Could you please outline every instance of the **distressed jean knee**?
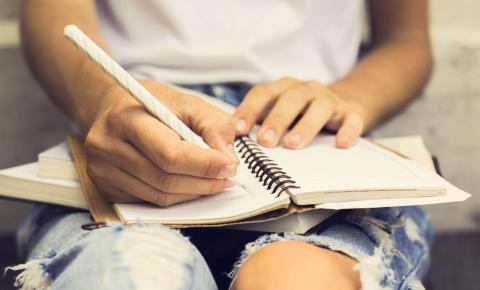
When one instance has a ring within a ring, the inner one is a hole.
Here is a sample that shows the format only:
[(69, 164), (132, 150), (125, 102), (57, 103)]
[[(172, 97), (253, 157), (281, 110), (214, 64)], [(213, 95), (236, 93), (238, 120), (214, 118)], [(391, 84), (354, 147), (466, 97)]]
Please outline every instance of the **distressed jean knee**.
[(22, 265), (12, 267), (8, 269), (22, 271), (17, 277), (16, 282), (20, 289), (120, 289), (170, 289), (174, 290), (199, 289), (216, 290), (216, 285), (204, 259), (193, 245), (177, 231), (158, 225), (140, 225), (124, 226), (120, 224), (116, 224), (109, 227), (84, 233), (77, 240), (48, 251)]
[(283, 241), (300, 241), (312, 244), (345, 254), (359, 261), (355, 268), (359, 273), (362, 286), (361, 290), (424, 290), (421, 280), (427, 272), (429, 261), (429, 249), (432, 238), (432, 228), (430, 220), (426, 214), (418, 207), (399, 207), (397, 208), (382, 208), (367, 210), (355, 210), (332, 223), (329, 227), (310, 230), (310, 234), (302, 235), (292, 233), (274, 234), (265, 235), (246, 245), (245, 249), (229, 274), (234, 281), (238, 271), (244, 262), (255, 252), (267, 244)]

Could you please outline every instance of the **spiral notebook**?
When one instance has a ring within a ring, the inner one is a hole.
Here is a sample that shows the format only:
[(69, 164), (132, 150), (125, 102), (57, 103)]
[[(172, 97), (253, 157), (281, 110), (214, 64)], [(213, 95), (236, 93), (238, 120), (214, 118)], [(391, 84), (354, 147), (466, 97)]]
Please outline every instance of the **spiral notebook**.
[(260, 215), (263, 219), (287, 213), (308, 211), (324, 203), (335, 203), (353, 201), (388, 199), (404, 199), (420, 198), (444, 195), (447, 189), (443, 179), (428, 169), (364, 139), (359, 140), (352, 148), (347, 150), (335, 148), (335, 136), (319, 135), (310, 145), (301, 150), (290, 150), (283, 148), (266, 148), (257, 144), (254, 138), (246, 136), (236, 138), (235, 145), (237, 153), (241, 160), (237, 173), (237, 179), (242, 183), (219, 194), (205, 197), (163, 208), (147, 204), (113, 204), (114, 210), (122, 221), (126, 223), (142, 222), (147, 223), (160, 223), (173, 225), (222, 224), (253, 219)]

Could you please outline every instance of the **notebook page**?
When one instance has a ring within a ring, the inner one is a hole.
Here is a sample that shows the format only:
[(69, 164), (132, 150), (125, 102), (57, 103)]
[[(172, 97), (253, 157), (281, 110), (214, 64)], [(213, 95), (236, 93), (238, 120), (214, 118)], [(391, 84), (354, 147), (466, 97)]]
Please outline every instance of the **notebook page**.
[[(367, 200), (330, 203), (325, 203), (316, 205), (315, 208), (340, 210), (341, 209), (368, 208), (388, 207), (405, 206), (422, 205), (446, 203), (463, 201), (469, 198), (471, 195), (464, 191), (456, 187), (436, 174), (434, 174), (439, 183), (446, 187), (446, 194), (441, 196), (421, 197), (411, 198), (389, 199)], [(412, 166), (424, 166), (420, 164), (416, 164), (412, 161), (409, 161), (413, 163)]]
[(283, 205), (288, 205), (290, 202), (288, 195), (284, 194), (277, 198), (276, 196), (267, 191), (249, 171), (245, 163), (241, 162), (237, 171), (236, 179), (242, 183), (242, 186), (237, 185), (221, 193), (204, 197), (191, 201), (163, 208), (148, 204), (115, 204), (114, 208), (124, 222), (157, 222), (169, 224), (214, 223), (212, 222), (231, 221), (246, 215), (250, 215)]
[(441, 184), (417, 168), (412, 168), (400, 157), (365, 140), (361, 139), (351, 149), (339, 149), (335, 147), (335, 137), (328, 135), (320, 135), (310, 144), (302, 150), (289, 150), (281, 147), (273, 148), (262, 148), (266, 154), (270, 156), (296, 181), (300, 188), (291, 190), (292, 194), (297, 194), (317, 192), (332, 192), (399, 189), (424, 188), (440, 188)]
[(435, 166), (433, 162), (432, 157), (424, 142), (422, 137), (418, 135), (412, 136), (393, 137), (385, 138), (375, 138), (373, 142), (378, 143), (403, 154), (411, 159), (416, 161), (435, 172)]

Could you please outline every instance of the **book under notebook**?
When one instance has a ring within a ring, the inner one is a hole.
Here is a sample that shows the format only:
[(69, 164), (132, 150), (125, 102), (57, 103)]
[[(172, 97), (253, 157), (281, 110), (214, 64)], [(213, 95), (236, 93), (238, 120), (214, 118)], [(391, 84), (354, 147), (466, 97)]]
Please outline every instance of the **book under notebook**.
[(46, 203), (67, 206), (75, 208), (88, 209), (84, 199), (83, 194), (78, 181), (43, 177), (37, 176), (38, 167), (38, 163), (35, 162), (0, 170), (0, 196), (17, 199)]

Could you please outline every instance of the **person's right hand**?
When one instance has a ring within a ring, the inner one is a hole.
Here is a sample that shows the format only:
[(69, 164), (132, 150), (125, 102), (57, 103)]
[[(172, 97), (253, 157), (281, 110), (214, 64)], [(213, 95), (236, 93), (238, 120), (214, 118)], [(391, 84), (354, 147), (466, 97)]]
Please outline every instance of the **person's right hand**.
[(86, 138), (85, 144), (87, 155), (87, 172), (103, 196), (110, 202), (132, 202), (142, 200), (162, 206), (167, 206), (171, 204), (195, 198), (199, 196), (217, 193), (234, 185), (228, 178), (235, 176), (238, 161), (233, 146), (235, 131), (235, 122), (233, 117), (193, 96), (186, 95), (153, 81), (140, 81), (144, 86), (208, 144), (212, 149), (204, 149), (180, 139), (179, 135), (149, 113), (141, 105), (118, 86), (112, 87), (105, 95)]

